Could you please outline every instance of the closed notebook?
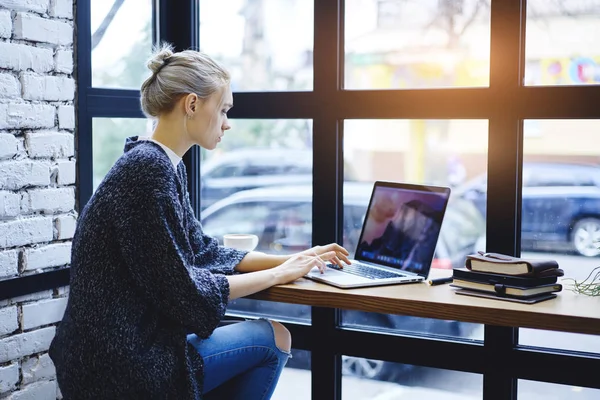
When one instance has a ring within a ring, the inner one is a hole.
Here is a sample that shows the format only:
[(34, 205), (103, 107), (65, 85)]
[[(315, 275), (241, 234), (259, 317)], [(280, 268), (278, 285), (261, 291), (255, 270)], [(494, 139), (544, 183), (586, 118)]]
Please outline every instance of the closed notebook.
[(475, 271), (509, 275), (538, 276), (561, 276), (565, 273), (558, 268), (558, 264), (555, 260), (532, 259), (525, 259), (497, 253), (481, 253), (468, 255), (466, 259), (465, 265), (467, 269)]
[(550, 293), (542, 294), (525, 298), (512, 297), (506, 296), (499, 296), (492, 293), (478, 291), (476, 290), (462, 289), (458, 289), (454, 291), (457, 294), (484, 298), (504, 301), (515, 302), (519, 303), (532, 304), (551, 299), (558, 297), (555, 293)]
[(556, 283), (558, 278), (557, 276), (544, 276), (540, 277), (534, 276), (519, 276), (500, 274), (473, 271), (466, 268), (455, 268), (453, 271), (453, 279), (459, 279), (490, 284), (501, 284), (520, 287), (531, 287)]
[(558, 292), (562, 290), (562, 285), (558, 283), (533, 287), (519, 287), (500, 284), (491, 284), (469, 281), (455, 278), (450, 286), (454, 287), (493, 293), (500, 296), (522, 297), (522, 298), (534, 296), (546, 293)]

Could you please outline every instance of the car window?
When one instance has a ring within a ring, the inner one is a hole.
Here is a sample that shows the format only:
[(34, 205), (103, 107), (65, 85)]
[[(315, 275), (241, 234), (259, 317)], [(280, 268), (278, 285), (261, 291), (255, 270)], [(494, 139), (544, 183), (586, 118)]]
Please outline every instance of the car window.
[(361, 231), (366, 212), (366, 206), (352, 206), (346, 205), (344, 208), (344, 216), (343, 245), (350, 253), (350, 258), (354, 257), (354, 252), (356, 249)]
[(446, 211), (440, 233), (440, 240), (443, 240), (446, 245), (449, 254), (455, 254), (460, 252), (464, 249), (471, 248), (485, 232), (485, 222), (478, 211), (470, 202), (464, 201), (457, 201), (449, 204)]
[(252, 176), (271, 175), (275, 175), (281, 172), (281, 167), (277, 165), (248, 165), (243, 171), (243, 176)]
[(203, 227), (206, 234), (217, 237), (220, 241), (225, 233), (250, 233), (255, 234), (260, 238), (256, 250), (272, 253), (288, 254), (311, 247), (312, 233), (312, 206), (310, 202), (281, 201), (268, 201), (264, 202), (232, 203), (203, 219)]
[(269, 208), (266, 204), (256, 203), (236, 203), (230, 204), (210, 215), (202, 220), (203, 229), (206, 234), (218, 238), (221, 243), (223, 235), (230, 233), (248, 233), (255, 234), (260, 236), (265, 228), (265, 222), (270, 212)]
[(301, 175), (308, 174), (312, 175), (313, 170), (311, 165), (305, 165), (307, 166), (299, 165), (288, 165), (282, 167), (282, 172), (288, 174), (294, 174)]
[(571, 186), (595, 186), (595, 174), (584, 169), (579, 170), (571, 169), (573, 168), (560, 169), (559, 163), (556, 168), (534, 168), (523, 174), (523, 186), (528, 187), (548, 187)]
[(205, 173), (205, 178), (215, 179), (220, 178), (225, 178), (237, 176), (241, 176), (243, 171), (244, 165), (235, 165), (229, 164), (231, 165), (225, 165), (218, 167), (206, 174)]

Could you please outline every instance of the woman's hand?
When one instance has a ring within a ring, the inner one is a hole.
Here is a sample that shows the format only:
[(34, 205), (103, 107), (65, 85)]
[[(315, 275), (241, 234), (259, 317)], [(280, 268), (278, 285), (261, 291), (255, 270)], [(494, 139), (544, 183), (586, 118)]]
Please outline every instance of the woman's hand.
[(336, 251), (330, 250), (332, 251), (322, 252), (318, 255), (310, 255), (302, 253), (297, 253), (293, 255), (286, 261), (273, 269), (276, 279), (276, 284), (284, 284), (289, 283), (305, 275), (317, 266), (322, 273), (326, 267), (326, 263), (338, 257)]
[(332, 251), (335, 252), (335, 256), (330, 259), (330, 263), (337, 264), (341, 268), (343, 268), (343, 264), (342, 261), (347, 264), (352, 264), (348, 258), (349, 252), (345, 248), (341, 246), (336, 243), (332, 243), (327, 245), (321, 246), (316, 246), (310, 249), (297, 253), (302, 255), (321, 256), (321, 255)]

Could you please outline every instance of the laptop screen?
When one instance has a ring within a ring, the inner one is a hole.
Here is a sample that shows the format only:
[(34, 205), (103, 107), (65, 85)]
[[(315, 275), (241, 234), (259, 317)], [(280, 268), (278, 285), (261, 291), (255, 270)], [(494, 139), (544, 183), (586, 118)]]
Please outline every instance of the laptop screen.
[(429, 272), (440, 231), (443, 218), (450, 193), (450, 188), (416, 185), (376, 182), (372, 194), (355, 255), (356, 259), (403, 270), (426, 276)]

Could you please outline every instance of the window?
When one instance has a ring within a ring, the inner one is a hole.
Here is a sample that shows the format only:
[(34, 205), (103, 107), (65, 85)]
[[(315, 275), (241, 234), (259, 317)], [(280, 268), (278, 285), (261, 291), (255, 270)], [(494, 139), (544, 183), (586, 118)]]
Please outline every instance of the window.
[[(353, 206), (351, 214), (354, 218), (351, 222), (353, 229), (344, 231), (344, 246), (351, 251), (355, 250), (374, 181), (380, 180), (444, 186), (459, 187), (471, 179), (485, 176), (487, 165), (487, 121), (447, 120), (346, 120), (344, 124), (344, 148), (345, 162), (357, 171), (356, 182), (344, 182), (344, 212)], [(431, 266), (431, 268), (449, 269), (462, 267), (468, 254), (481, 250), (485, 232), (485, 214), (475, 205), (485, 204), (485, 200), (474, 202), (470, 199), (465, 199), (460, 192), (451, 195)], [(342, 321), (344, 325), (364, 328), (371, 327), (382, 328), (392, 332), (405, 331), (478, 339), (483, 338), (483, 331), (479, 325), (452, 321), (342, 311)], [(371, 132), (367, 141), (363, 132)]]
[[(201, 169), (201, 203), (203, 210), (200, 217), (205, 233), (222, 240), (223, 235), (230, 233), (251, 233), (260, 237), (256, 250), (271, 254), (288, 254), (310, 248), (312, 239), (312, 149), (309, 144), (311, 139), (311, 122), (304, 120), (231, 120), (232, 128), (224, 137), (220, 147), (213, 152), (205, 152)], [(229, 314), (271, 316), (296, 321), (310, 321), (310, 307), (290, 304), (244, 299), (238, 299), (231, 303), (228, 309)], [(291, 175), (283, 169), (304, 168), (304, 174)]]
[[(531, 188), (524, 188), (522, 199), (521, 249), (525, 257), (556, 260), (565, 273), (564, 278), (582, 281), (599, 265), (600, 247), (600, 190), (594, 183), (600, 170), (599, 146), (594, 146), (596, 134), (600, 126), (600, 120), (546, 120), (538, 122), (542, 134), (537, 138), (526, 139), (524, 143), (524, 159), (533, 180), (536, 166), (541, 164), (543, 168), (539, 174), (542, 178), (537, 179)], [(520, 329), (520, 344), (588, 352), (600, 353), (600, 337), (588, 335)], [(563, 290), (572, 290), (572, 282), (564, 279)], [(565, 141), (562, 132), (571, 132), (571, 140)]]
[(443, 400), (452, 398), (473, 400), (481, 398), (483, 382), (481, 375), (469, 373), (423, 367), (377, 360), (372, 360), (342, 356), (342, 367), (343, 375), (342, 384), (343, 400), (356, 400), (368, 398), (397, 399), (403, 398), (420, 399)]
[[(78, 194), (83, 205), (121, 152), (124, 138), (151, 129), (140, 110), (137, 90), (149, 72), (144, 63), (155, 40), (171, 39), (178, 48), (201, 48), (230, 70), (236, 106), (230, 112), (233, 126), (214, 152), (191, 151), (185, 158), (192, 184), (192, 201), (196, 210), (222, 218), (224, 227), (205, 219), (205, 226), (218, 236), (233, 229), (250, 231), (272, 225), (261, 245), (278, 254), (293, 250), (289, 237), (302, 246), (337, 241), (354, 250), (366, 208), (365, 203), (352, 198), (351, 186), (371, 185), (377, 179), (419, 182), (452, 186), (453, 207), (448, 209), (434, 261), (436, 268), (460, 264), (465, 251), (483, 249), (517, 254), (520, 228), (523, 255), (557, 258), (569, 277), (582, 277), (598, 259), (589, 239), (596, 237), (596, 223), (568, 225), (559, 210), (582, 211), (594, 201), (574, 201), (572, 194), (597, 190), (597, 175), (565, 167), (566, 162), (594, 169), (600, 162), (596, 146), (600, 113), (592, 86), (598, 84), (598, 0), (339, 0), (123, 1), (78, 0), (78, 42), (87, 47), (78, 57)], [(532, 399), (550, 396), (596, 398), (599, 381), (576, 366), (588, 364), (600, 352), (596, 336), (518, 329), (519, 343), (513, 343), (514, 329), (452, 321), (351, 312), (241, 299), (231, 303), (229, 315), (282, 319), (294, 333), (294, 344), (304, 349), (288, 363), (274, 397), (280, 399), (308, 399), (313, 391), (328, 399), (412, 397), (417, 398)], [(505, 366), (522, 359), (527, 366), (540, 358), (538, 347), (560, 348), (561, 356), (548, 352), (542, 357), (555, 367), (545, 370), (544, 382), (523, 381), (520, 370), (480, 364), (481, 347), (511, 349), (502, 355)], [(389, 348), (381, 344), (431, 343), (444, 349), (431, 358), (424, 351), (414, 364), (401, 363), (404, 354), (389, 353), (390, 361), (380, 360)], [(273, 212), (284, 196), (298, 196), (286, 205), (292, 216)], [(523, 157), (523, 199), (518, 201), (518, 171)], [(533, 172), (533, 164), (560, 164), (560, 172), (553, 168)], [(549, 193), (557, 194), (553, 201), (528, 202)], [(374, 335), (367, 348), (354, 339)], [(337, 356), (341, 357), (341, 375), (333, 376)], [(573, 246), (578, 247), (547, 246), (549, 239)], [(247, 197), (271, 191), (269, 196), (258, 200)], [(280, 219), (276, 225), (267, 221), (271, 213)], [(103, 31), (102, 20), (112, 20)], [(575, 368), (563, 368), (563, 359)], [(311, 372), (323, 378), (311, 380)], [(343, 197), (335, 195), (342, 185)]]
[(139, 118), (93, 118), (93, 134), (92, 141), (93, 159), (92, 163), (93, 171), (93, 188), (96, 189), (106, 174), (115, 162), (123, 153), (126, 138), (137, 135), (142, 136), (149, 136), (151, 133), (151, 121)]
[(345, 88), (350, 89), (402, 89), (468, 87), (489, 86), (490, 48), (490, 0), (427, 0), (413, 1), (391, 0), (346, 0), (345, 12)]
[(527, 0), (526, 38), (526, 54), (525, 84), (533, 86), (564, 85), (591, 85), (600, 83), (600, 55), (597, 49), (597, 43), (600, 38), (600, 1), (596, 0), (585, 1), (576, 0), (549, 1), (545, 0)]
[(255, 91), (296, 91), (313, 90), (313, 0), (233, 0), (226, 2), (219, 0), (200, 0), (200, 49), (223, 63), (232, 72), (232, 88), (234, 92)]
[(144, 62), (150, 56), (152, 49), (152, 0), (119, 0), (115, 1), (95, 0), (90, 0), (91, 8), (91, 31), (92, 85), (96, 87), (104, 87), (140, 89), (142, 82), (151, 74)]

